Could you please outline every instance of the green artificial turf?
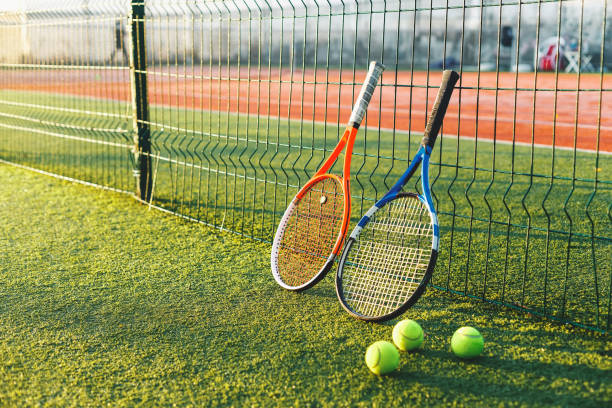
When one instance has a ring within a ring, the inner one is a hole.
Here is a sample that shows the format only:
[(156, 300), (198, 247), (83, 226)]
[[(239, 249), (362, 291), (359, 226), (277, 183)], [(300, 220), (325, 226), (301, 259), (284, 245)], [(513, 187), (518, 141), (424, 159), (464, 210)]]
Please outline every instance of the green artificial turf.
[[(136, 202), (128, 196), (70, 183), (0, 164), (0, 406), (411, 406), (561, 406), (600, 407), (612, 404), (612, 348), (608, 336), (554, 323), (519, 312), (431, 289), (405, 316), (419, 321), (427, 334), (423, 349), (413, 354), (402, 353), (399, 371), (383, 378), (368, 372), (362, 358), (369, 343), (391, 337), (392, 324), (371, 324), (355, 320), (343, 312), (335, 296), (331, 276), (311, 290), (297, 295), (278, 288), (269, 271), (269, 245), (163, 214)], [(448, 351), (451, 333), (461, 325), (475, 325), (486, 338), (484, 355), (472, 362), (460, 361)]]

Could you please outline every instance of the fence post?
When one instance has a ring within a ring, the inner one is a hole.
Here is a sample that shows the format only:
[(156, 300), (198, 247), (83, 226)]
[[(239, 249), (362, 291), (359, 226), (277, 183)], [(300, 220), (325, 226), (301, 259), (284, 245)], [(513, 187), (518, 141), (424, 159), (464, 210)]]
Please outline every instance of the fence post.
[(147, 70), (145, 24), (145, 0), (131, 0), (131, 33), (132, 51), (130, 55), (130, 69), (132, 94), (133, 128), (137, 131), (134, 136), (134, 174), (137, 178), (136, 193), (137, 197), (144, 201), (149, 201), (151, 197), (152, 181), (150, 152), (151, 154), (151, 147), (149, 117), (149, 106), (147, 86)]

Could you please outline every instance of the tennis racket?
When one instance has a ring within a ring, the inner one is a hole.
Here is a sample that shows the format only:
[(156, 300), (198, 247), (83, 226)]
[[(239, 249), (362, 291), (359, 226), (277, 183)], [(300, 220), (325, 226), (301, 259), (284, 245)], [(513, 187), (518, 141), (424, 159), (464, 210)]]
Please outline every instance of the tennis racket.
[[(433, 271), (438, 253), (439, 233), (438, 222), (431, 195), (428, 174), (430, 156), (454, 88), (459, 76), (456, 72), (448, 70), (443, 73), (442, 82), (424, 133), (420, 148), (406, 171), (384, 197), (366, 212), (348, 238), (341, 257), (336, 277), (336, 291), (343, 308), (352, 315), (363, 320), (384, 321), (398, 316), (415, 303), (424, 291)], [(422, 194), (400, 192), (416, 171), (420, 164), (421, 170)]]
[[(349, 183), (352, 152), (356, 134), (364, 116), (384, 66), (376, 62), (372, 62), (350, 117), (348, 125), (342, 137), (330, 156), (312, 178), (306, 183), (292, 200), (281, 219), (274, 238), (271, 254), (271, 268), (275, 281), (285, 289), (299, 291), (311, 287), (323, 278), (332, 265), (341, 248), (348, 229), (351, 207), (350, 187)], [(328, 172), (346, 146), (342, 178)]]

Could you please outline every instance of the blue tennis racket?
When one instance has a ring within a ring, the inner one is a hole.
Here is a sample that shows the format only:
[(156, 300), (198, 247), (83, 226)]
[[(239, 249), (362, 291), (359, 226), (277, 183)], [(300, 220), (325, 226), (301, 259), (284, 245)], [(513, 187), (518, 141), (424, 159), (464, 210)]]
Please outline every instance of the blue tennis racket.
[[(430, 189), (428, 172), (430, 156), (445, 115), (454, 87), (460, 76), (456, 72), (449, 70), (443, 72), (442, 82), (424, 133), (420, 148), (406, 171), (384, 197), (366, 212), (348, 238), (341, 257), (336, 277), (336, 289), (338, 297), (344, 309), (357, 318), (373, 321), (385, 321), (398, 316), (415, 303), (423, 293), (431, 277), (437, 259), (439, 240), (439, 227)], [(417, 170), (421, 164), (422, 194), (401, 191)]]

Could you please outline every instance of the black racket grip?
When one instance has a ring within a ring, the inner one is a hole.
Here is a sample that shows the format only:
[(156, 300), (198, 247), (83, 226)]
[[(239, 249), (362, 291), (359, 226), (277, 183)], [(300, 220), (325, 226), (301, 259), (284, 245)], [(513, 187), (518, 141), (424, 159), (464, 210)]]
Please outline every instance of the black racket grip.
[(459, 79), (459, 76), (457, 72), (450, 70), (445, 70), (443, 73), (442, 82), (424, 132), (424, 136), (421, 143), (423, 147), (427, 146), (433, 148), (440, 129), (455, 85)]
[(373, 94), (383, 70), (385, 69), (385, 66), (373, 60), (370, 64), (368, 73), (353, 109), (351, 116), (349, 120), (349, 124), (357, 128), (359, 127), (364, 117)]

